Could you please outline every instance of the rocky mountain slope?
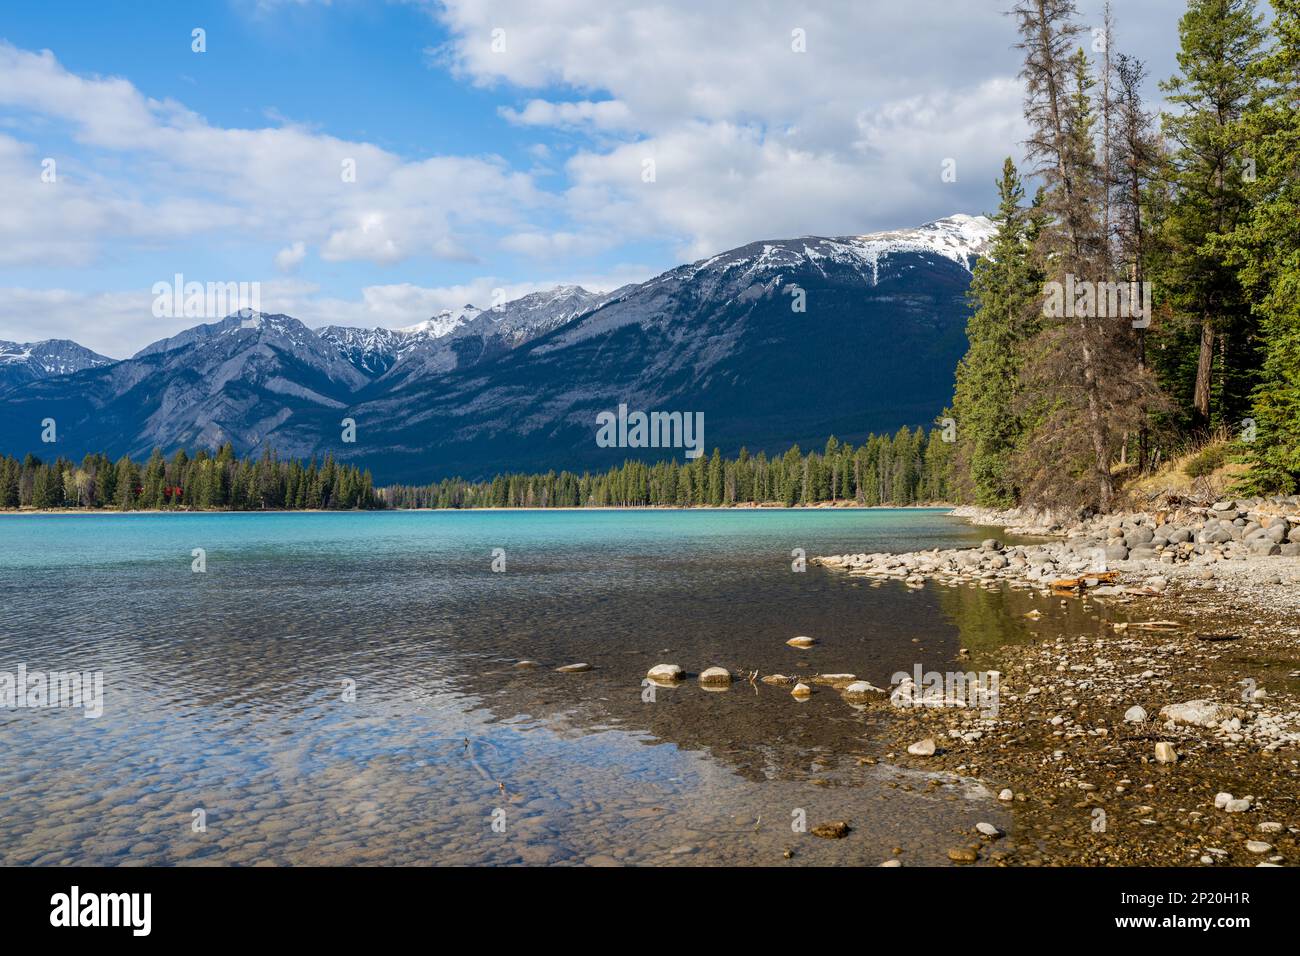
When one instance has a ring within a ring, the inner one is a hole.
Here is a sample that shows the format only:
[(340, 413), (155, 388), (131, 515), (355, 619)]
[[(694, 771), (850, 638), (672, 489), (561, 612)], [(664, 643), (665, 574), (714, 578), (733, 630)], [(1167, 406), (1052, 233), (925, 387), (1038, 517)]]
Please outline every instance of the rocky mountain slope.
[[(152, 447), (211, 446), (229, 440), (243, 453), (269, 442), (284, 455), (333, 454), (363, 463), (382, 481), (423, 481), (451, 474), (479, 477), (507, 470), (609, 467), (630, 456), (660, 457), (680, 452), (599, 447), (594, 440), (596, 414), (625, 404), (632, 410), (704, 413), (707, 449), (783, 452), (791, 443), (821, 444), (830, 433), (848, 440), (931, 421), (950, 396), (953, 368), (964, 350), (965, 296), (975, 259), (986, 249), (993, 225), (981, 217), (955, 216), (915, 229), (857, 237), (781, 239), (752, 243), (603, 295), (567, 285), (482, 310), (467, 306), (405, 329), (309, 328), (294, 317), (242, 312), (153, 343), (123, 362), (89, 364), (11, 387), (1, 396), (0, 451), (49, 455), (30, 423), (54, 416), (59, 424), (59, 453), (77, 456), (91, 450), (145, 455)], [(357, 442), (342, 444), (340, 421), (348, 416), (357, 422)]]
[(113, 360), (108, 358), (67, 339), (51, 339), (37, 342), (19, 343), (0, 340), (0, 391), (29, 382), (53, 376), (70, 374), (81, 370), (110, 364)]

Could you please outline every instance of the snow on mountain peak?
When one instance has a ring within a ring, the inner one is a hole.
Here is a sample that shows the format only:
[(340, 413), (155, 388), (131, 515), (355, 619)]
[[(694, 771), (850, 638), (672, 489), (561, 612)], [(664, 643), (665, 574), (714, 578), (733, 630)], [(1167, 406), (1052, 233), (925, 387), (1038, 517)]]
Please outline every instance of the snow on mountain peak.
[(874, 258), (889, 252), (934, 252), (959, 263), (969, 270), (973, 267), (973, 260), (986, 252), (996, 231), (996, 225), (985, 216), (974, 216), (958, 213), (914, 228), (881, 232), (855, 237), (853, 241), (866, 253)]
[(112, 364), (114, 360), (94, 352), (70, 340), (64, 339), (48, 339), (43, 341), (21, 343), (0, 341), (0, 388), (11, 385), (57, 375), (69, 374), (86, 369)]
[(478, 316), (482, 311), (471, 304), (467, 304), (461, 308), (454, 310), (443, 310), (430, 318), (414, 325), (399, 328), (395, 331), (409, 335), (426, 336), (432, 338), (440, 338), (449, 334)]

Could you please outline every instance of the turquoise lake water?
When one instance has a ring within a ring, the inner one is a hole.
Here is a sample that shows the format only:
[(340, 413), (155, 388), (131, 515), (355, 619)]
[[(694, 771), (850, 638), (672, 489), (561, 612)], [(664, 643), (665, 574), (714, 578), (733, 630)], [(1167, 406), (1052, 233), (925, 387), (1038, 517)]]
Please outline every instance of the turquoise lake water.
[[(892, 842), (998, 812), (973, 785), (950, 800), (886, 788), (886, 766), (858, 767), (855, 757), (871, 750), (871, 719), (827, 691), (800, 705), (784, 689), (744, 684), (717, 695), (691, 682), (647, 696), (641, 678), (655, 663), (677, 663), (693, 673), (713, 665), (764, 673), (853, 673), (880, 685), (896, 670), (949, 662), (960, 643), (983, 640), (961, 602), (933, 588), (876, 587), (813, 567), (797, 574), (791, 556), (973, 545), (989, 534), (934, 510), (777, 510), (0, 516), (0, 672), (70, 670), (104, 674), (103, 716), (90, 720), (73, 709), (0, 709), (0, 864), (607, 863), (780, 864), (792, 812), (855, 818), (853, 839), (811, 842), (795, 859), (802, 863), (872, 863), (884, 859)], [(818, 637), (818, 648), (802, 653), (784, 645), (796, 633)], [(586, 674), (559, 674), (553, 668), (580, 661), (593, 666)], [(205, 551), (206, 571), (193, 571), (194, 548)], [(504, 551), (504, 571), (493, 571), (495, 549)]]

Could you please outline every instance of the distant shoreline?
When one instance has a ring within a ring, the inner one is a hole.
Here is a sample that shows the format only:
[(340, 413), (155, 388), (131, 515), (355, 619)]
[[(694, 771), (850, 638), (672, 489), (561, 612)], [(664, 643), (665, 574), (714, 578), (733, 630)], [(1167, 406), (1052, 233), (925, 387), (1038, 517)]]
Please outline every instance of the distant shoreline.
[(746, 503), (727, 506), (696, 505), (690, 506), (649, 505), (641, 506), (536, 507), (401, 508), (373, 509), (274, 509), (252, 510), (216, 509), (87, 509), (75, 508), (53, 509), (0, 509), (0, 516), (139, 515), (202, 515), (235, 514), (258, 515), (297, 514), (341, 514), (514, 512), (733, 511), (922, 510), (952, 510), (958, 506), (946, 502), (905, 505), (861, 505), (843, 502), (826, 502), (812, 505), (784, 505), (777, 503), (752, 504)]

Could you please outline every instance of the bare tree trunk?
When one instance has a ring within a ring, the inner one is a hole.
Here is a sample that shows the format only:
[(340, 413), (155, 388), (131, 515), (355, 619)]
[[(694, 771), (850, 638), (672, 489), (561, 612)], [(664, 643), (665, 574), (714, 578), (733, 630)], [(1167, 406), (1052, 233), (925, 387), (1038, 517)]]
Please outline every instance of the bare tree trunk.
[(1102, 157), (1100, 166), (1102, 171), (1102, 246), (1103, 266), (1109, 275), (1111, 264), (1111, 207), (1113, 180), (1111, 146), (1113, 125), (1111, 84), (1113, 73), (1111, 46), (1113, 38), (1113, 21), (1110, 1), (1104, 4), (1102, 80)]
[(1215, 339), (1215, 334), (1212, 324), (1208, 320), (1202, 322), (1200, 347), (1193, 401), (1193, 406), (1200, 424), (1208, 425), (1210, 418), (1211, 384)]
[(1109, 511), (1114, 492), (1113, 477), (1110, 470), (1110, 458), (1105, 423), (1100, 401), (1092, 347), (1087, 338), (1088, 331), (1085, 323), (1083, 329), (1082, 356), (1090, 435), (1092, 442), (1097, 472), (1099, 507), (1103, 513)]

